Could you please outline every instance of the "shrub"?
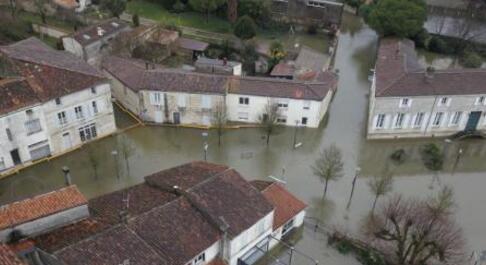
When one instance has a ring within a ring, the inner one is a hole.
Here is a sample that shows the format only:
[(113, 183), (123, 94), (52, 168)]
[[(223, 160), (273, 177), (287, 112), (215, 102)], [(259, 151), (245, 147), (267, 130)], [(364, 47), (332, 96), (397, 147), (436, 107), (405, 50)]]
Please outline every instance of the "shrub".
[(140, 21), (139, 16), (137, 13), (133, 15), (132, 18), (132, 22), (135, 27), (138, 27), (140, 25)]
[(404, 149), (399, 149), (395, 151), (390, 155), (390, 159), (399, 164), (402, 164), (406, 159), (406, 153)]
[(336, 247), (339, 253), (343, 254), (344, 255), (348, 254), (352, 249), (352, 244), (346, 240), (342, 240), (337, 243)]
[(257, 24), (261, 26), (264, 26), (268, 21), (270, 17), (270, 9), (266, 1), (258, 0), (240, 0), (238, 4), (238, 14), (240, 17), (245, 15), (251, 17), (255, 22)]
[(308, 34), (313, 35), (317, 34), (318, 30), (318, 26), (314, 24), (313, 24), (309, 26), (308, 25), (307, 32)]
[(430, 38), (430, 36), (428, 32), (424, 29), (422, 29), (418, 34), (414, 36), (413, 41), (414, 41), (416, 46), (422, 48), (427, 48), (428, 46), (428, 42)]
[(234, 30), (234, 34), (241, 39), (245, 40), (253, 38), (256, 34), (256, 26), (252, 18), (248, 16), (241, 16), (237, 21)]
[(468, 51), (464, 52), (461, 59), (462, 63), (463, 66), (469, 68), (477, 68), (481, 67), (483, 61), (481, 57), (478, 53), (471, 51)]
[(186, 6), (179, 0), (173, 5), (173, 7), (172, 8), (174, 12), (179, 13), (181, 13), (185, 11)]
[(446, 54), (450, 54), (453, 53), (453, 50), (449, 47), (445, 41), (438, 37), (435, 36), (430, 39), (428, 47), (430, 51), (438, 53)]
[(440, 149), (436, 144), (431, 143), (423, 146), (421, 152), (422, 160), (424, 164), (424, 166), (430, 170), (437, 171), (442, 169), (443, 163), (443, 155)]

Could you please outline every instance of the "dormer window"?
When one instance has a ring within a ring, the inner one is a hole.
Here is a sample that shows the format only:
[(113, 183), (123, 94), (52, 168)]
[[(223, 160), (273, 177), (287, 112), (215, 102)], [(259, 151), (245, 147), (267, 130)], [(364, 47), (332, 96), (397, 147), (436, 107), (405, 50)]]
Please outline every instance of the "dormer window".
[(61, 99), (60, 98), (56, 98), (55, 101), (56, 105), (61, 105)]
[(410, 107), (411, 105), (412, 100), (409, 98), (403, 98), (401, 99), (400, 100), (400, 107)]
[(92, 94), (96, 94), (96, 87), (91, 87), (91, 90)]

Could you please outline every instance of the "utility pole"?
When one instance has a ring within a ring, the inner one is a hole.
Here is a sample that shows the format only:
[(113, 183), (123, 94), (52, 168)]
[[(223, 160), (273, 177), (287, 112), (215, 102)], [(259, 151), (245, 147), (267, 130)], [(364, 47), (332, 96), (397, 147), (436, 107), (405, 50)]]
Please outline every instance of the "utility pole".
[(355, 173), (355, 175), (352, 182), (352, 187), (350, 195), (346, 209), (348, 210), (351, 204), (352, 199), (354, 192), (356, 181), (359, 174), (361, 170), (359, 167), (357, 167)]

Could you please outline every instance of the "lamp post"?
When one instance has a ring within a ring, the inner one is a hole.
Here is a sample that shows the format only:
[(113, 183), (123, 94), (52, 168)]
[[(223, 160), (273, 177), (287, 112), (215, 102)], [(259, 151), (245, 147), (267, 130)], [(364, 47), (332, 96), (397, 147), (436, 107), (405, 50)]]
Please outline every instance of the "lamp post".
[(111, 154), (113, 157), (114, 161), (114, 165), (117, 179), (120, 179), (120, 176), (118, 166), (118, 152), (117, 150), (113, 150), (111, 153)]
[(204, 132), (203, 131), (202, 136), (204, 140), (203, 148), (204, 154), (204, 161), (207, 161), (207, 154), (209, 145), (208, 144), (207, 140), (208, 136), (208, 132)]
[(352, 182), (352, 187), (350, 195), (346, 209), (350, 209), (349, 208), (351, 204), (352, 199), (354, 192), (356, 182), (357, 178), (358, 177), (361, 170), (361, 168), (359, 167), (357, 167), (355, 173), (355, 175)]

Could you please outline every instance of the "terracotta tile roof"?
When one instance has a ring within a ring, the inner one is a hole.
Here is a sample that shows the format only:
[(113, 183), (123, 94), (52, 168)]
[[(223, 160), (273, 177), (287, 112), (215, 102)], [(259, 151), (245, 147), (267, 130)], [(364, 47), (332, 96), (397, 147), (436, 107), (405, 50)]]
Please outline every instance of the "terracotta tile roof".
[(170, 91), (192, 93), (219, 94), (231, 93), (249, 95), (272, 97), (290, 98), (312, 100), (322, 100), (327, 94), (329, 90), (336, 90), (338, 77), (334, 74), (329, 72), (323, 72), (313, 81), (306, 82), (302, 81), (296, 81), (273, 78), (240, 77), (197, 73), (166, 69), (161, 69), (147, 70), (133, 60), (116, 57), (104, 58), (102, 65), (105, 70), (129, 88), (137, 92), (143, 90)]
[(165, 170), (161, 171), (145, 177), (145, 180), (150, 184), (162, 187), (171, 187), (178, 186), (181, 190), (186, 190), (208, 179), (229, 169), (227, 166), (220, 165), (206, 162), (198, 161), (188, 163)]
[(292, 77), (296, 69), (295, 70), (295, 66), (286, 62), (282, 62), (274, 66), (270, 74), (270, 76), (285, 76)]
[(117, 19), (110, 19), (100, 23), (86, 27), (73, 33), (71, 36), (73, 38), (79, 43), (83, 46), (89, 45), (115, 33), (123, 31), (129, 27), (127, 23), (121, 20)]
[(220, 223), (220, 217), (224, 218), (229, 227), (228, 231), (231, 236), (236, 236), (252, 226), (258, 221), (273, 211), (274, 207), (262, 196), (260, 192), (246, 181), (237, 171), (231, 169), (223, 172), (189, 189), (188, 192), (199, 207), (209, 214), (216, 223)]
[(130, 265), (163, 265), (168, 264), (165, 259), (160, 256), (155, 250), (150, 247), (132, 231), (124, 226), (116, 226), (103, 232), (60, 250), (54, 253), (56, 257), (66, 264), (75, 265), (111, 265), (124, 264), (127, 259)]
[(277, 183), (273, 183), (262, 190), (263, 195), (275, 208), (274, 221), (273, 228), (276, 229), (280, 227), (299, 213), (305, 209), (308, 206), (288, 191), (281, 185)]
[(179, 39), (178, 37), (177, 43), (180, 48), (196, 51), (204, 51), (208, 48), (209, 44), (208, 43), (192, 39), (184, 38), (185, 37), (180, 37)]
[(375, 71), (376, 71), (376, 97), (426, 96), (439, 95), (453, 95), (486, 94), (486, 69), (458, 69), (436, 70), (428, 74), (424, 68), (419, 64), (416, 56), (414, 43), (410, 40), (401, 40), (393, 38), (381, 39), (379, 46)]
[(70, 186), (52, 192), (36, 196), (31, 198), (5, 205), (0, 207), (0, 229), (4, 229), (13, 225), (17, 225), (31, 221), (56, 213), (70, 209), (78, 206), (87, 204), (87, 201), (77, 188), (76, 186)]
[(35, 38), (31, 38), (6, 46), (0, 46), (0, 57), (8, 61), (14, 69), (13, 75), (0, 82), (0, 90), (5, 96), (0, 98), (0, 113), (2, 114), (32, 105), (41, 103), (97, 85), (101, 83), (107, 82), (106, 78), (98, 71), (80, 59), (66, 52), (54, 50)]
[(0, 244), (0, 265), (28, 265), (19, 259), (17, 256), (10, 248), (10, 247), (5, 244)]
[(128, 226), (171, 264), (178, 265), (184, 265), (198, 254), (205, 250), (218, 241), (220, 237), (219, 231), (205, 219), (203, 215), (196, 209), (184, 198), (180, 198), (172, 202), (130, 220)]

